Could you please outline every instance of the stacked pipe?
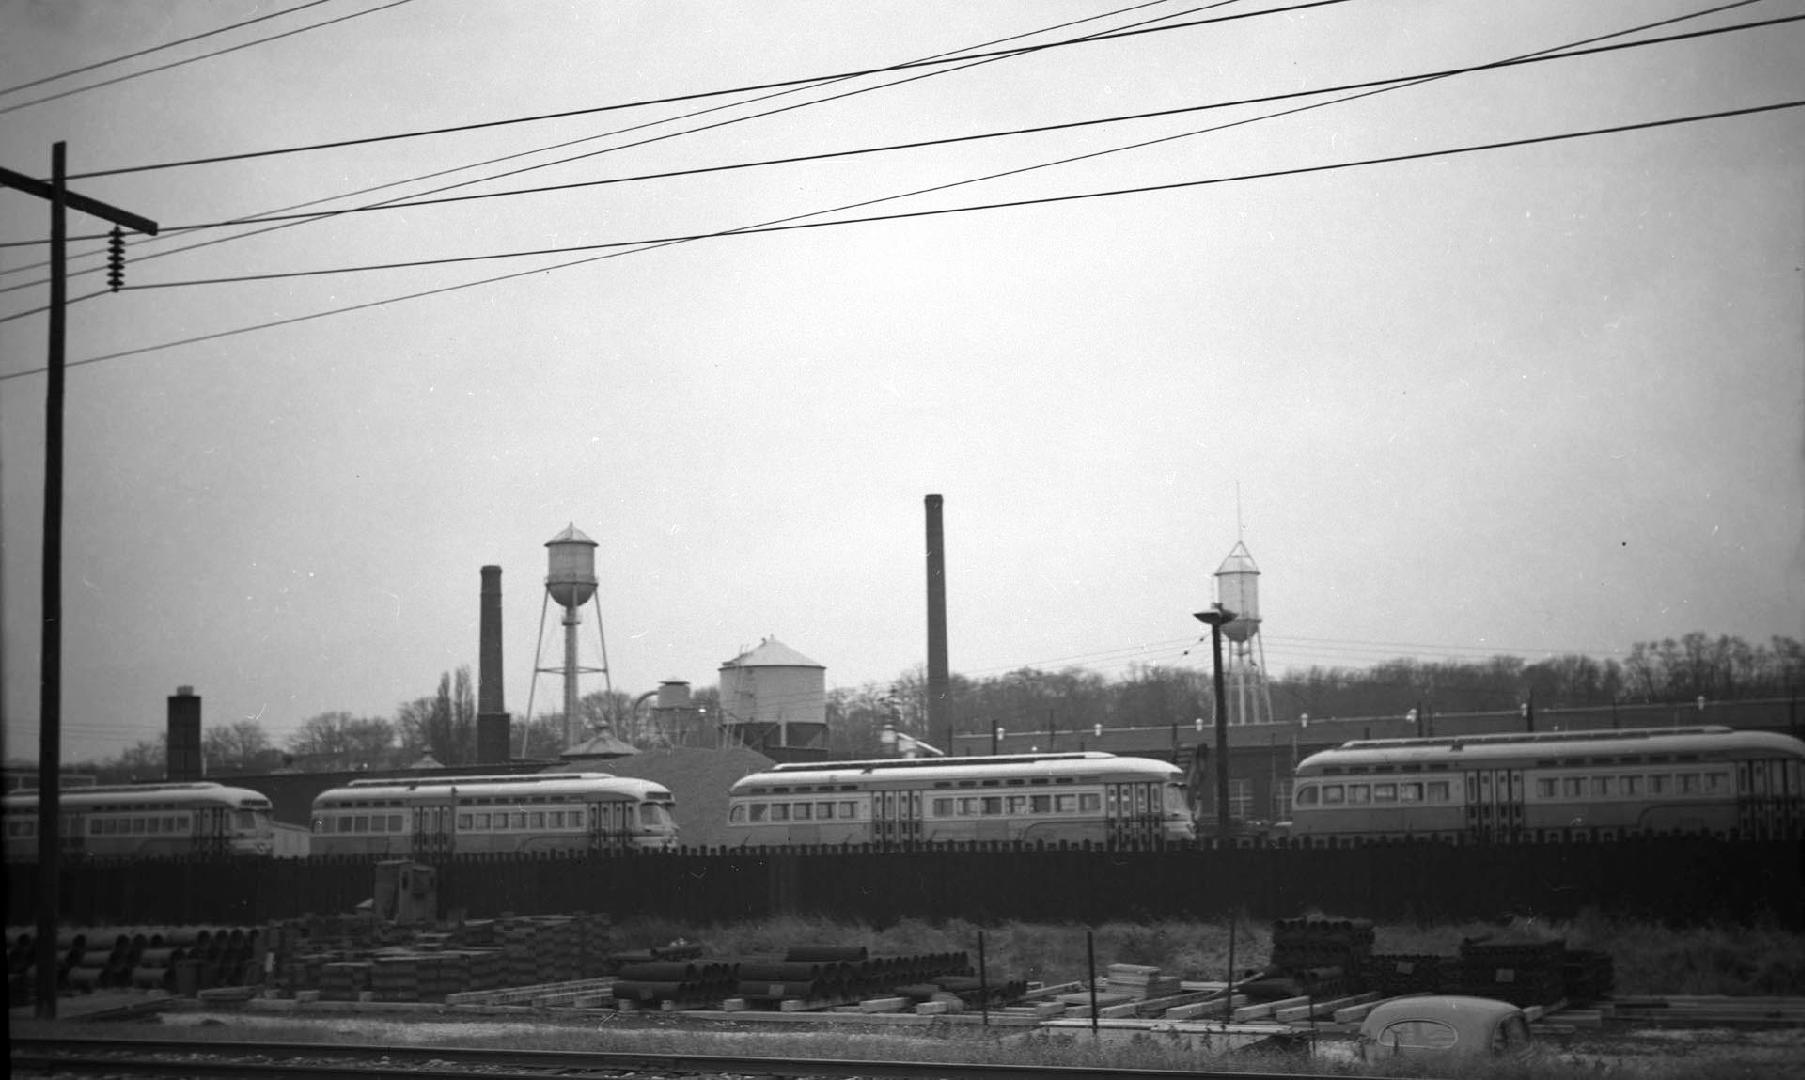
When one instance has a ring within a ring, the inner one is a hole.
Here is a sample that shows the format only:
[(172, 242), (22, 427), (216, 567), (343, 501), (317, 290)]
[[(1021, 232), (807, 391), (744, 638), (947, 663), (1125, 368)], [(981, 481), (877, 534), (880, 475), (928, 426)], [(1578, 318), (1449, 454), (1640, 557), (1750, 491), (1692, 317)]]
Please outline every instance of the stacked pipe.
[(1369, 957), (1362, 970), (1365, 988), (1390, 996), (1414, 993), (1437, 993), (1456, 988), (1458, 983), (1454, 958), (1430, 954), (1376, 954)]
[(1508, 940), (1486, 937), (1463, 940), (1460, 952), (1461, 988), (1465, 993), (1508, 1001), (1519, 1006), (1549, 1005), (1561, 1000), (1563, 990), (1564, 940)]
[(1276, 920), (1273, 925), (1271, 965), (1284, 975), (1295, 979), (1304, 993), (1319, 997), (1353, 990), (1370, 958), (1376, 933), (1370, 920), (1311, 915), (1302, 917)]
[(714, 1004), (733, 993), (738, 983), (739, 964), (728, 961), (699, 962), (695, 960), (648, 960), (621, 965), (612, 988), (617, 1001), (630, 1003), (637, 1007), (661, 1007), (668, 1001), (680, 1007), (693, 1007)]
[(1610, 995), (1614, 987), (1614, 963), (1612, 957), (1603, 951), (1591, 950), (1566, 949), (1562, 964), (1562, 994), (1570, 1005), (1587, 1005)]
[(789, 949), (782, 958), (746, 958), (738, 963), (738, 997), (750, 1004), (778, 1006), (787, 1001), (844, 1002), (881, 994), (893, 994), (899, 986), (921, 987), (945, 979), (972, 975), (968, 955), (960, 952), (870, 958), (863, 947), (804, 945)]

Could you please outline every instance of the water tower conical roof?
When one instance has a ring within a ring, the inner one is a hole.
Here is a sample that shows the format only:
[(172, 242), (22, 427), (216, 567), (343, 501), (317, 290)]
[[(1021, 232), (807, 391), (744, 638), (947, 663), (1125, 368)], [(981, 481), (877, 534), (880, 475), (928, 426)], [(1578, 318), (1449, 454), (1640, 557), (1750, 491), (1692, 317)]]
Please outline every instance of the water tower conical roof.
[(564, 530), (547, 542), (545, 546), (563, 543), (580, 543), (592, 546), (599, 546), (596, 542), (577, 529), (573, 522)]
[(1215, 573), (1218, 575), (1236, 573), (1249, 573), (1258, 574), (1259, 571), (1243, 542), (1239, 540)]

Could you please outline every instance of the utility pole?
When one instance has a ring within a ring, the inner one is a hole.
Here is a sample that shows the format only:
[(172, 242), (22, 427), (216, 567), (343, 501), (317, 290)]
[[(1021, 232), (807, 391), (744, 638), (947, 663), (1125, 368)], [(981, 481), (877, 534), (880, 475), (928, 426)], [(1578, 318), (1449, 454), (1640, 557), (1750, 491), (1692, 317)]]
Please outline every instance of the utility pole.
[(1236, 618), (1236, 613), (1225, 609), (1221, 603), (1215, 603), (1210, 610), (1194, 613), (1196, 619), (1210, 626), (1212, 645), (1212, 660), (1215, 719), (1217, 830), (1218, 838), (1226, 838), (1230, 831), (1229, 770), (1226, 718), (1226, 699), (1222, 668), (1221, 643), (1221, 627)]
[(61, 558), (65, 369), (67, 209), (77, 210), (152, 236), (159, 230), (155, 222), (67, 190), (66, 142), (53, 144), (52, 180), (47, 183), (0, 167), (0, 187), (10, 187), (50, 201), (50, 292), (47, 371), (45, 488), (43, 525), (40, 706), (36, 982), (35, 1016), (55, 1020), (58, 966), (56, 953), (60, 840), (59, 793), (60, 751)]

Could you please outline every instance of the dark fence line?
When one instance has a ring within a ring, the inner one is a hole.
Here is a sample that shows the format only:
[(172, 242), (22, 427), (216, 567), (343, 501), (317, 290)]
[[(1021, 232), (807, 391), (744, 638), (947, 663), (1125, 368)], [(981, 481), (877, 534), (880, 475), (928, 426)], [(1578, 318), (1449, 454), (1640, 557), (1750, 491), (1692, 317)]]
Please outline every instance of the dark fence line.
[[(1489, 845), (1410, 842), (1330, 848), (1259, 846), (1118, 852), (1049, 848), (926, 849), (891, 853), (821, 849), (776, 852), (743, 850), (582, 857), (474, 855), (425, 860), (436, 868), (441, 913), (473, 917), (589, 911), (624, 917), (655, 915), (698, 925), (782, 914), (813, 914), (886, 925), (905, 918), (1099, 923), (1112, 920), (1215, 919), (1232, 910), (1271, 919), (1317, 908), (1385, 920), (1459, 920), (1517, 914), (1559, 919), (1594, 910), (1604, 915), (1685, 924), (1765, 921), (1805, 930), (1805, 844), (1797, 840), (1729, 843), (1704, 837), (1660, 837), (1606, 842)], [(348, 912), (373, 895), (375, 858), (333, 857), (298, 860), (183, 859), (71, 864), (62, 869), (63, 921), (72, 924), (251, 924), (303, 915)], [(36, 867), (15, 863), (8, 874), (8, 924), (32, 923)]]

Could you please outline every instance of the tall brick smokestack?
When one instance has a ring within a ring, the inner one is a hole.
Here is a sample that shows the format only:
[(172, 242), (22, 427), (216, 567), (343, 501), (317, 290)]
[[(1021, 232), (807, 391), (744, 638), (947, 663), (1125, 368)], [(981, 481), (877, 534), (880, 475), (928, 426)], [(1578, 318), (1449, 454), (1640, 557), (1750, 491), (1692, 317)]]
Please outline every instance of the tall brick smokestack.
[(177, 688), (177, 693), (167, 698), (166, 779), (172, 782), (198, 781), (204, 777), (201, 724), (201, 698), (193, 693), (192, 687), (184, 685)]
[(479, 623), (479, 658), (477, 714), (477, 760), (483, 764), (507, 762), (510, 756), (510, 719), (504, 703), (502, 636), (501, 566), (488, 565), (481, 568)]
[(946, 616), (945, 547), (942, 515), (943, 499), (940, 494), (930, 494), (925, 497), (927, 559), (928, 673), (927, 734), (931, 739), (945, 732), (947, 751), (952, 752), (951, 726), (952, 722)]

